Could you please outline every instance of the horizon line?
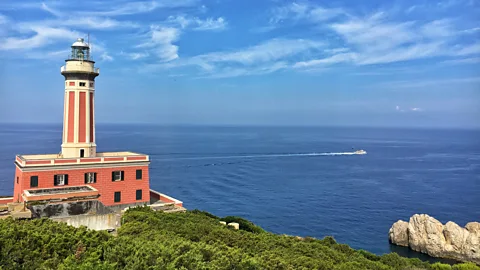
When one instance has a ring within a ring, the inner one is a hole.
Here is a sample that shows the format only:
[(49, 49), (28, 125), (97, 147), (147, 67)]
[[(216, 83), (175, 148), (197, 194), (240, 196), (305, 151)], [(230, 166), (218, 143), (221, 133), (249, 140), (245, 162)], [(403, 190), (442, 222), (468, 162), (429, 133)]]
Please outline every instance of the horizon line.
[[(389, 125), (373, 125), (351, 124), (334, 125), (330, 124), (237, 124), (215, 123), (162, 123), (140, 122), (97, 122), (96, 125), (127, 125), (150, 126), (179, 127), (256, 127), (279, 128), (317, 128), (321, 127), (330, 128), (379, 128), (402, 129), (444, 129), (467, 130), (480, 130), (480, 126), (429, 126), (421, 125), (423, 126)], [(63, 122), (0, 122), (0, 125), (63, 125)]]

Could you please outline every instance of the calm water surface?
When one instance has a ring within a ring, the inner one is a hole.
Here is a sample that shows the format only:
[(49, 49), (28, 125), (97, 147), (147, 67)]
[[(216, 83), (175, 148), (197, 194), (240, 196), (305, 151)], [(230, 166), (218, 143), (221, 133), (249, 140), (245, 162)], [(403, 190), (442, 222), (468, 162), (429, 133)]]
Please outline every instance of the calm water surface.
[[(219, 216), (234, 215), (245, 217), (269, 231), (294, 235), (321, 237), (332, 235), (337, 241), (379, 254), (389, 252), (388, 229), (398, 219), (406, 220), (415, 213), (428, 213), (443, 222), (451, 220), (463, 226), (468, 222), (480, 220), (480, 131), (454, 130), (347, 128), (199, 127), (178, 127), (135, 125), (97, 125), (97, 151), (135, 151), (149, 154), (151, 159), (151, 187), (183, 201), (187, 208), (205, 210)], [(11, 194), (13, 187), (15, 154), (59, 153), (61, 141), (61, 125), (3, 125), (0, 130), (0, 195)], [(351, 152), (352, 148), (366, 150), (368, 155), (323, 155), (323, 153), (336, 153)]]

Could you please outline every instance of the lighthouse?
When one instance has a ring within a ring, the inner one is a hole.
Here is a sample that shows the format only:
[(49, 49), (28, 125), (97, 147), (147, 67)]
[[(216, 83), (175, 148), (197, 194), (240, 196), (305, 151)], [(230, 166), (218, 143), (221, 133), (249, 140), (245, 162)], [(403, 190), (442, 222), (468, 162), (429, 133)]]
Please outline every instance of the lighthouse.
[[(56, 154), (17, 155), (15, 159), (14, 195), (10, 198), (0, 198), (0, 204), (9, 202), (24, 203), (38, 216), (48, 216), (63, 212), (58, 209), (91, 209), (92, 205), (116, 209), (138, 205), (149, 205), (157, 207), (166, 203), (182, 208), (182, 202), (151, 189), (149, 171), (150, 159), (148, 155), (129, 151), (115, 152), (97, 152), (95, 129), (95, 80), (100, 73), (92, 58), (89, 44), (79, 37), (71, 46), (71, 52), (60, 70), (65, 79), (64, 88), (64, 110), (61, 152)], [(44, 204), (43, 209), (51, 209), (47, 211), (37, 209)]]
[(85, 42), (83, 38), (80, 38), (71, 45), (71, 53), (66, 61), (65, 65), (61, 67), (61, 73), (65, 78), (64, 115), (63, 122), (62, 145), (61, 156), (65, 158), (82, 157), (93, 157), (96, 155), (95, 132), (94, 107), (95, 79), (99, 74), (99, 68), (95, 68), (95, 63), (90, 56), (90, 46)]

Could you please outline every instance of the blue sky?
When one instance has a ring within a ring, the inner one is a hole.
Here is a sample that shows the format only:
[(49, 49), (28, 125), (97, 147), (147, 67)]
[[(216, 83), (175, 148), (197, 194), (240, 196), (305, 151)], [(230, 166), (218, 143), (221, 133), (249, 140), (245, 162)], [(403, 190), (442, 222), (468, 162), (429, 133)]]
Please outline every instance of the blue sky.
[(409, 1), (308, 1), (250, 0), (100, 1), (0, 1), (0, 59), (0, 122), (44, 122), (61, 123), (63, 110), (63, 79), (60, 70), (75, 38), (90, 35), (93, 56), (101, 72), (96, 84), (96, 122), (121, 123), (266, 125), (330, 125), (480, 127), (480, 0)]

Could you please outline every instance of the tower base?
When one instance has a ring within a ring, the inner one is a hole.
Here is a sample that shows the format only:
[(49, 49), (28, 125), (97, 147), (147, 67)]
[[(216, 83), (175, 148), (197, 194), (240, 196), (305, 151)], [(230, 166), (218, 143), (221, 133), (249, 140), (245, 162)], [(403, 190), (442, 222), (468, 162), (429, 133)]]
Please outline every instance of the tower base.
[(65, 143), (60, 147), (62, 147), (62, 151), (61, 153), (63, 158), (73, 158), (92, 157), (96, 157), (96, 144), (94, 143)]

